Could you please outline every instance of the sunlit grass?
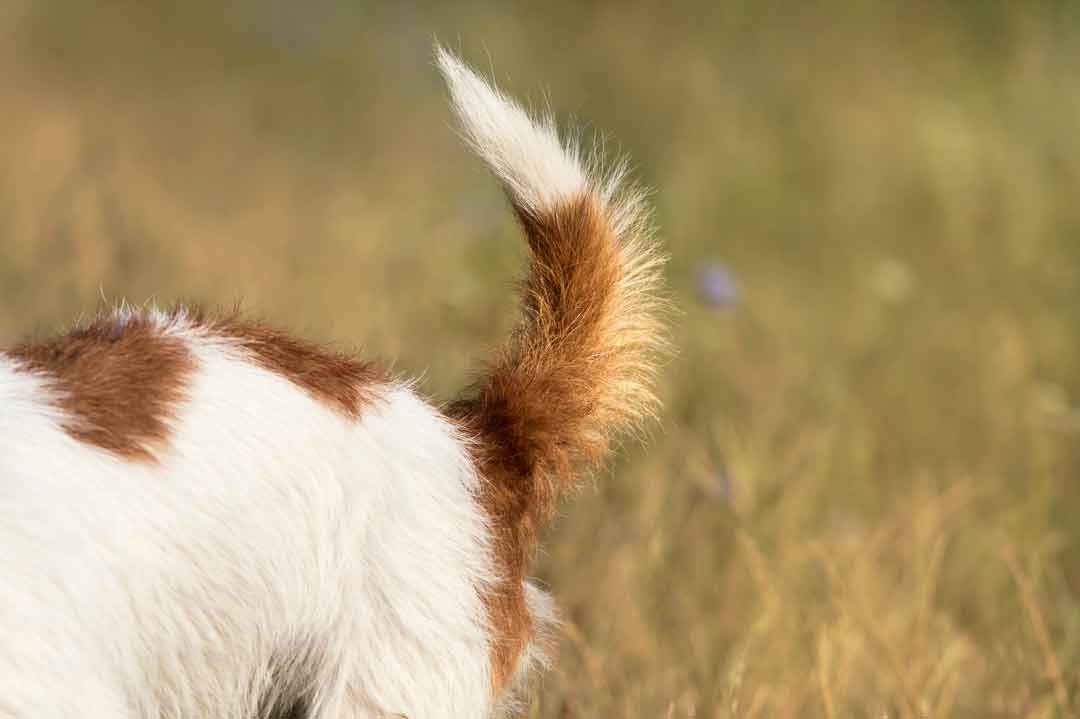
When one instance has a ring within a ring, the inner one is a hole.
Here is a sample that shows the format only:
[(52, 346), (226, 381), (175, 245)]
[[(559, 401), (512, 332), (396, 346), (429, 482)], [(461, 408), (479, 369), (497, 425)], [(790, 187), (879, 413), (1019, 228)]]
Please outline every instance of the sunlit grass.
[[(539, 682), (533, 717), (1068, 717), (1080, 711), (1080, 172), (1080, 13), (1067, 3), (833, 3), (817, 9), (778, 2), (510, 6), (506, 4), (364, 9), (320, 3), (15, 3), (0, 8), (0, 134), (0, 337), (52, 331), (109, 299), (236, 303), (290, 328), (387, 358), (442, 399), (464, 383), (474, 360), (513, 325), (512, 284), (523, 250), (496, 187), (454, 139), (428, 53), (433, 34), (458, 47), (513, 92), (529, 96), (612, 134), (608, 148), (631, 152), (642, 180), (652, 186), (679, 314), (673, 327), (679, 353), (664, 372), (665, 413), (645, 448), (634, 445), (560, 517), (537, 568), (560, 602), (567, 625), (555, 670)], [(739, 285), (736, 306), (718, 308), (701, 301), (695, 282), (704, 263), (721, 263)]]

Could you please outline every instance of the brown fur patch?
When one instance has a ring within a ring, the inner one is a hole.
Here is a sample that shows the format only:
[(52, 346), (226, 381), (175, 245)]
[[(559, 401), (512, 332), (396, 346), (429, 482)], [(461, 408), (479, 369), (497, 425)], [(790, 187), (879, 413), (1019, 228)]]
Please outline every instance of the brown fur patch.
[(363, 408), (379, 397), (378, 387), (389, 381), (386, 372), (374, 364), (360, 361), (344, 353), (331, 352), (255, 321), (243, 319), (235, 313), (215, 318), (195, 309), (190, 315), (191, 322), (210, 334), (232, 340), (250, 356), (260, 367), (283, 377), (302, 389), (315, 399), (349, 418), (357, 418)]
[(466, 434), (479, 440), (472, 447), (474, 461), (485, 481), (478, 500), (492, 525), (498, 585), (484, 589), (484, 598), (494, 639), (491, 659), (495, 692), (501, 691), (512, 677), (533, 630), (522, 586), (534, 552), (540, 525), (550, 516), (557, 498), (584, 468), (597, 465), (603, 457), (609, 440), (602, 424), (608, 421), (609, 394), (618, 371), (618, 349), (610, 336), (622, 270), (613, 236), (593, 196), (587, 194), (540, 216), (517, 209), (532, 255), (529, 275), (523, 290), (526, 319), (513, 344), (503, 350), (470, 392), (447, 411)]
[(166, 444), (169, 433), (169, 421), (177, 404), (182, 401), (187, 378), (196, 365), (193, 358), (182, 340), (166, 335), (152, 322), (134, 315), (123, 321), (115, 317), (102, 317), (65, 335), (34, 343), (21, 344), (3, 352), (23, 368), (45, 377), (56, 395), (58, 405), (70, 418), (64, 425), (65, 432), (76, 439), (132, 460), (154, 461), (156, 452)]

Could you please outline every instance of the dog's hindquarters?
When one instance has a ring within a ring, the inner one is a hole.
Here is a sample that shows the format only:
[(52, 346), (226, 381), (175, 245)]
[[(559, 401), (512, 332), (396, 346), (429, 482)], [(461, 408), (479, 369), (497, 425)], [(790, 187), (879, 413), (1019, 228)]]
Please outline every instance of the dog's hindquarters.
[(612, 434), (650, 412), (653, 354), (661, 343), (654, 296), (658, 275), (638, 194), (619, 192), (619, 171), (605, 175), (561, 143), (550, 121), (537, 123), (444, 52), (440, 57), (467, 138), (504, 183), (532, 251), (522, 327), (467, 395), (444, 414), (385, 374), (260, 326), (191, 312), (119, 309), (57, 338), (0, 351), (0, 636), (0, 718), (87, 716), (94, 719), (205, 716), (254, 717), (491, 717), (504, 703), (505, 688), (535, 656), (551, 612), (546, 597), (524, 581), (537, 529), (582, 469), (600, 463)]

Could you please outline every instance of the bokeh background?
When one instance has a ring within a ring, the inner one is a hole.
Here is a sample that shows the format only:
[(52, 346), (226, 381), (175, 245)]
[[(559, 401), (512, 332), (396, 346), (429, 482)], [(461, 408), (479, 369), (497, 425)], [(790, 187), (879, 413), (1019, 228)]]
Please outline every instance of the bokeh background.
[(664, 412), (645, 447), (629, 442), (617, 461), (568, 507), (550, 532), (536, 571), (557, 596), (567, 622), (554, 670), (538, 683), (528, 717), (1073, 717), (1080, 708), (1080, 5), (1070, 2), (788, 1), (349, 3), (326, 0), (0, 1), (0, 340), (53, 332), (106, 302), (236, 304), (298, 332), (392, 360), (436, 398), (451, 398), (485, 348), (502, 339), (516, 320), (512, 292), (524, 249), (497, 187), (453, 134), (429, 48), (435, 36), (493, 75), (504, 89), (604, 134), (609, 151), (632, 153), (638, 178), (653, 189), (676, 313), (672, 332), (678, 352), (662, 373)]

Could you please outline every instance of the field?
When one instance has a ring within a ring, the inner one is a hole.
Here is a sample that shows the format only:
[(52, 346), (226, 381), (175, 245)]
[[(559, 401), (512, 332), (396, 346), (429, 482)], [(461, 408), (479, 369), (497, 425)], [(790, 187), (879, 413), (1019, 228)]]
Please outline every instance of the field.
[(547, 535), (536, 572), (556, 595), (566, 622), (555, 668), (537, 685), (530, 718), (667, 717), (981, 719), (1076, 717), (1080, 711), (1080, 5), (1067, 2), (831, 2), (451, 3), (227, 2), (0, 0), (0, 340), (52, 332), (109, 301), (236, 305), (304, 334), (387, 359), (440, 400), (454, 396), (485, 349), (505, 336), (515, 321), (513, 288), (524, 250), (498, 188), (453, 134), (429, 51), (434, 36), (456, 48), (510, 91), (603, 133), (609, 151), (631, 153), (639, 180), (651, 187), (668, 263), (676, 353), (662, 373), (663, 415), (566, 509)]

